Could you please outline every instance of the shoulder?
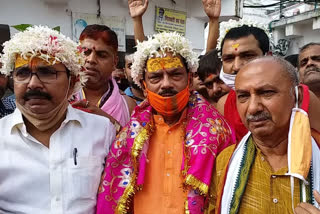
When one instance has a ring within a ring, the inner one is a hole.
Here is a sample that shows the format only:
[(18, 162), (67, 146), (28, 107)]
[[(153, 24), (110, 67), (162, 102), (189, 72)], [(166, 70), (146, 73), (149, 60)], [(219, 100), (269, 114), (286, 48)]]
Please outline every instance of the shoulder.
[(106, 117), (105, 117), (98, 115), (89, 113), (73, 108), (70, 106), (68, 110), (71, 115), (71, 119), (74, 119), (79, 121), (83, 127), (95, 127), (95, 129), (106, 128), (113, 127), (113, 125), (110, 120)]
[(23, 121), (21, 113), (16, 109), (13, 113), (3, 117), (0, 119), (0, 140), (0, 144), (2, 140), (1, 139), (4, 139), (12, 137), (12, 131), (13, 127), (19, 124), (23, 124)]
[(220, 114), (224, 115), (224, 108), (225, 104), (227, 101), (229, 94), (229, 93), (225, 95), (218, 100), (216, 107)]
[(124, 96), (125, 99), (127, 103), (129, 110), (130, 116), (132, 112), (136, 106), (136, 101), (130, 97), (126, 95), (121, 95)]
[(81, 136), (91, 136), (91, 140), (96, 140), (96, 142), (106, 142), (109, 146), (114, 139), (116, 135), (116, 130), (114, 126), (108, 118), (98, 115), (85, 112), (71, 107), (71, 111), (70, 109), (68, 113), (71, 113), (70, 119), (73, 120), (78, 121), (78, 124), (80, 123), (80, 126), (75, 124), (77, 123), (71, 123), (69, 127), (74, 131), (71, 132), (75, 134), (78, 133), (80, 137)]
[(216, 162), (217, 168), (221, 168), (225, 167), (229, 160), (232, 155), (236, 145), (234, 144), (232, 145), (231, 145), (224, 149), (217, 157)]

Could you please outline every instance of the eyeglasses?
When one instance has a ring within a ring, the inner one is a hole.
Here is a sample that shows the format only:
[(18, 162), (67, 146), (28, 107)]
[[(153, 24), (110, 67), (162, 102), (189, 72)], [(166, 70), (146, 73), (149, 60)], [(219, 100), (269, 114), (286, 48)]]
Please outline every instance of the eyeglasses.
[(13, 80), (18, 83), (29, 83), (33, 75), (36, 75), (41, 82), (44, 83), (51, 83), (57, 80), (57, 76), (58, 72), (65, 72), (63, 71), (59, 71), (45, 67), (44, 68), (40, 68), (36, 71), (38, 72), (31, 72), (29, 68), (25, 67), (25, 68), (18, 69), (13, 72)]

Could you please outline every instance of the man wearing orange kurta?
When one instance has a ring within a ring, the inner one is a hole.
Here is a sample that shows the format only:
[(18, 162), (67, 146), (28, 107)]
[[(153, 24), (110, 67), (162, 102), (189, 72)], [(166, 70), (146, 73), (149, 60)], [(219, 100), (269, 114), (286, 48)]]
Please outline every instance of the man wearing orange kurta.
[(134, 213), (138, 214), (157, 213), (180, 214), (184, 213), (199, 214), (206, 210), (209, 186), (216, 155), (229, 145), (233, 143), (235, 138), (229, 126), (216, 109), (197, 93), (189, 90), (192, 74), (198, 67), (197, 56), (192, 50), (188, 40), (176, 33), (160, 33), (139, 44), (133, 60), (132, 73), (133, 80), (144, 90), (148, 98), (136, 108), (128, 125), (124, 127), (111, 147), (111, 151), (108, 155), (98, 197), (97, 213)]

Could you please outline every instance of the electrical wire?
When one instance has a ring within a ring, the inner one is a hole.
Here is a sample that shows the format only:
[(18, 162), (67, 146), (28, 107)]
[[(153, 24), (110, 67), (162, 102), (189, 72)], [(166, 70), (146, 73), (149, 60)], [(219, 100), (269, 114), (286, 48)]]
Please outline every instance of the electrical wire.
[(296, 0), (280, 0), (279, 2), (271, 4), (263, 5), (254, 5), (244, 4), (244, 6), (242, 7), (249, 8), (265, 8), (277, 6), (289, 3), (315, 3), (319, 0), (306, 0), (302, 1)]

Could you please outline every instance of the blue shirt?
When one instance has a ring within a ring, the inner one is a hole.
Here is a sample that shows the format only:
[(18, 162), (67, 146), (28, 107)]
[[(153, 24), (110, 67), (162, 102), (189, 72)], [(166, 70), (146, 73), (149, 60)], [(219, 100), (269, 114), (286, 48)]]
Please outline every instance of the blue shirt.
[(0, 102), (0, 118), (1, 118), (14, 112), (15, 108), (16, 108), (15, 99), (14, 100), (13, 96), (9, 96), (11, 97), (6, 97), (1, 99)]

